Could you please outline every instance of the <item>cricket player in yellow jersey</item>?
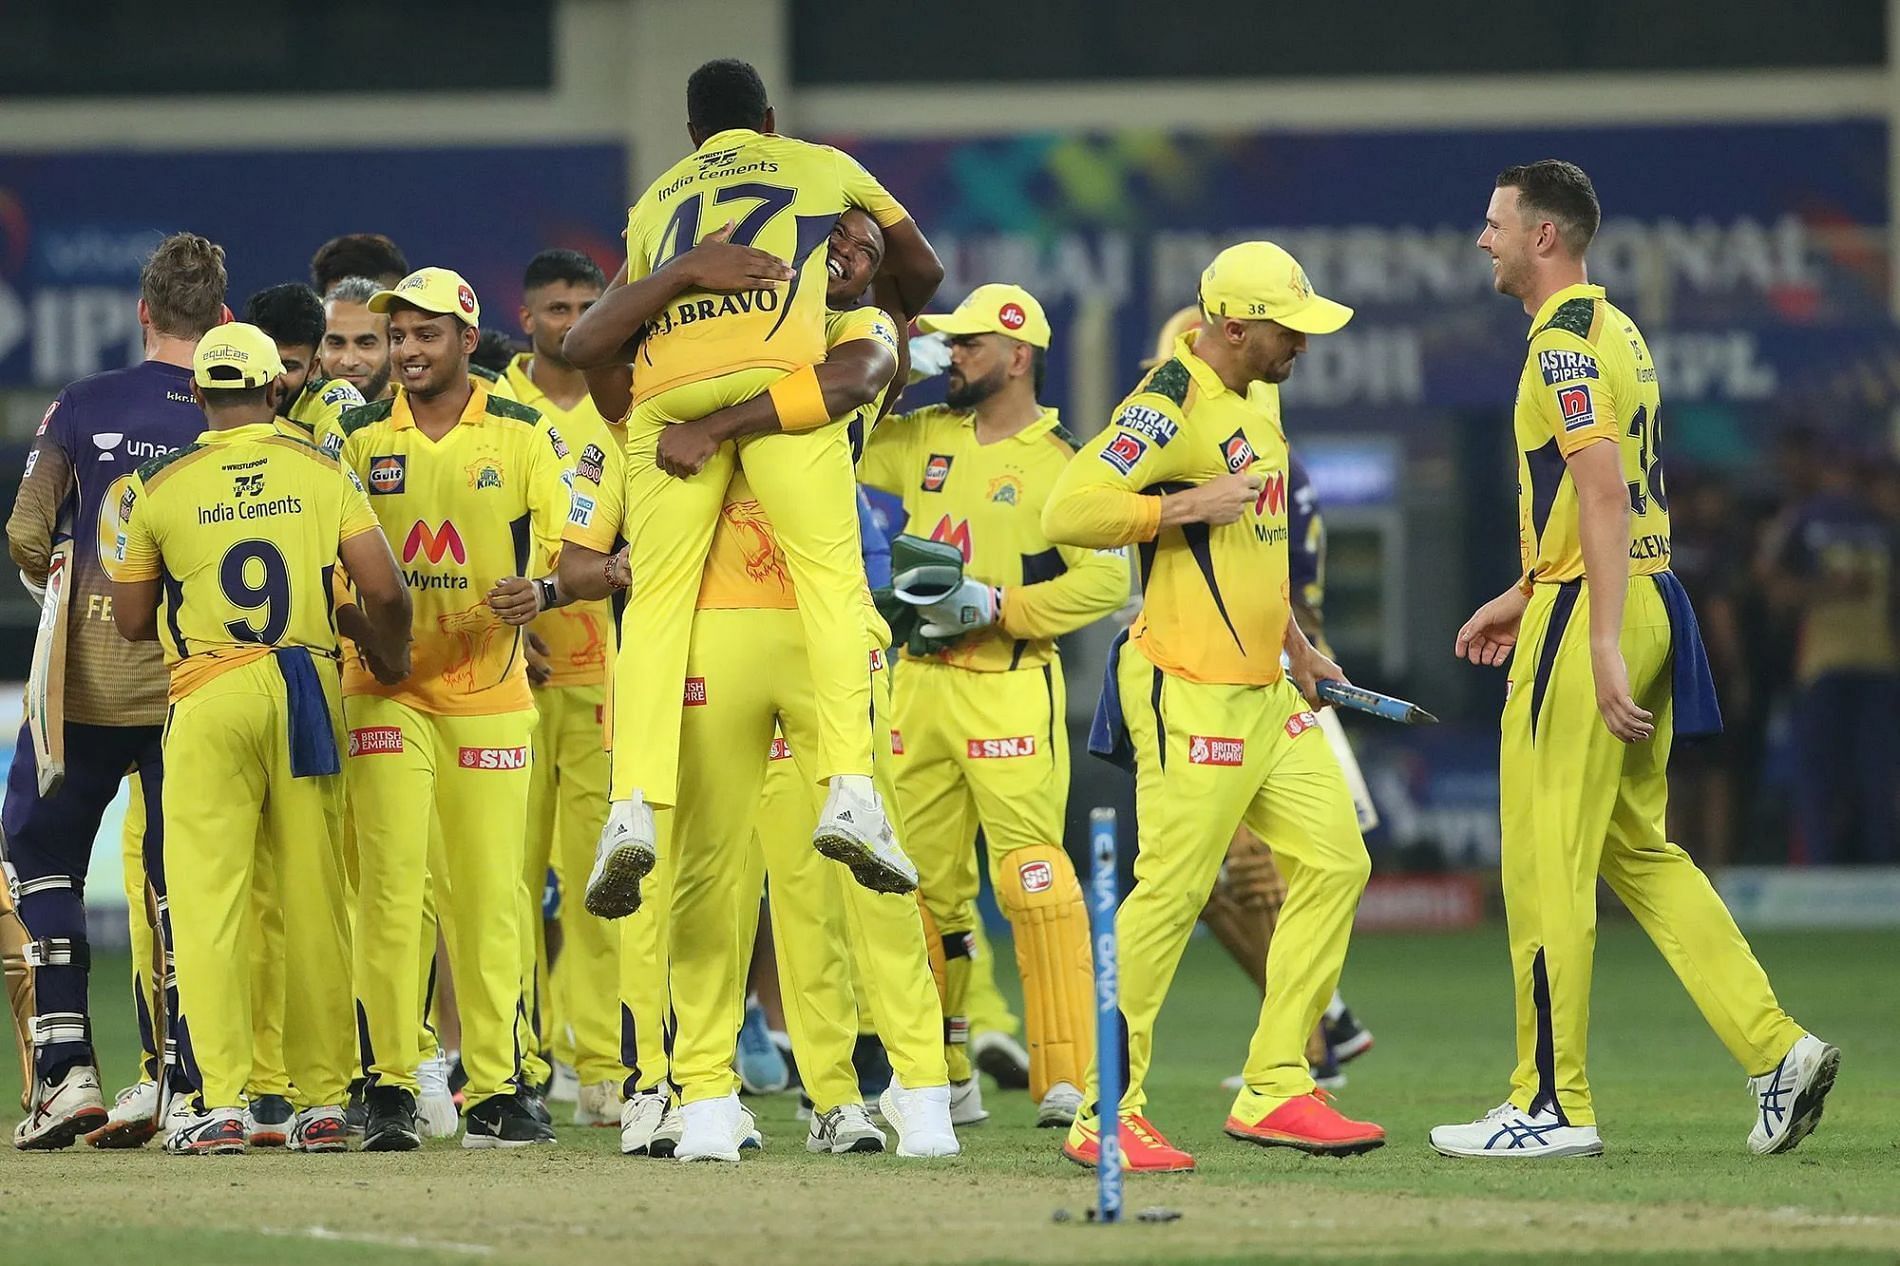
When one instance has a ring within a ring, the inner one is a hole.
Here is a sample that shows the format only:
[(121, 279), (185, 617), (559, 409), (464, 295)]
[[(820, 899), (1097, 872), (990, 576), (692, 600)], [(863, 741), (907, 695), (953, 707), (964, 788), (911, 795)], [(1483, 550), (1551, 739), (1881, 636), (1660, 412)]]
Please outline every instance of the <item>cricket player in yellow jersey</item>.
[[(546, 580), (506, 590), (497, 583), (547, 564), (568, 506), (569, 449), (559, 433), (532, 409), (494, 397), (468, 371), (480, 310), (472, 288), (449, 269), (423, 268), (370, 300), (370, 307), (389, 316), (398, 390), (393, 397), (345, 413), (343, 462), (365, 482), (372, 508), (397, 547), (414, 600), (414, 671), (402, 685), (385, 686), (363, 664), (347, 663), (343, 683), (351, 738), (346, 768), (359, 856), (355, 976), (369, 1082), (365, 1150), (409, 1150), (418, 1145), (415, 1106), (425, 884), (432, 880), (455, 979), (467, 1078), (464, 1147), (505, 1147), (552, 1141), (552, 1131), (518, 1092), (516, 1020), (522, 997), (519, 921), (531, 736), (537, 719), (518, 632), (499, 617), (523, 596), (532, 607)], [(439, 830), (442, 870), (429, 875), (430, 837)]]
[(1457, 634), (1456, 653), (1476, 664), (1511, 665), (1501, 736), (1501, 865), (1516, 993), (1517, 1063), (1506, 1102), (1473, 1123), (1433, 1128), (1430, 1143), (1444, 1155), (1547, 1159), (1602, 1153), (1585, 1064), (1598, 877), (1609, 884), (1656, 943), (1715, 1032), (1750, 1078), (1755, 1120), (1747, 1144), (1759, 1155), (1791, 1150), (1815, 1127), (1838, 1068), (1840, 1053), (1789, 1018), (1717, 893), (1686, 853), (1666, 839), (1667, 763), (1674, 734), (1718, 733), (1722, 719), (1688, 594), (1669, 569), (1670, 535), (1656, 366), (1636, 325), (1587, 280), (1585, 255), (1601, 219), (1588, 175), (1571, 163), (1545, 159), (1500, 173), (1477, 245), (1493, 258), (1495, 289), (1521, 302), (1532, 324), (1513, 417), (1519, 464), (1520, 581), (1478, 610)]
[[(578, 896), (606, 815), (610, 760), (603, 739), (606, 682), (614, 644), (614, 618), (606, 600), (570, 604), (541, 615), (530, 627), (544, 646), (550, 674), (534, 695), (539, 714), (528, 810), (528, 847), (524, 874), (525, 922), (523, 980), (534, 981), (537, 958), (545, 960), (541, 906), (544, 878), (551, 863), (560, 873), (565, 893), (560, 905), (561, 948), (552, 970), (562, 981), (552, 992), (566, 1004), (554, 1022), (571, 1026), (580, 1085), (575, 1125), (618, 1125), (622, 1082), (629, 1072), (621, 1062), (618, 999), (619, 930), (585, 909)], [(598, 265), (575, 250), (550, 249), (535, 256), (525, 270), (520, 320), (533, 349), (514, 358), (505, 376), (517, 399), (538, 411), (566, 440), (579, 468), (600, 481), (609, 453), (625, 444), (592, 404), (584, 375), (562, 357), (561, 341), (580, 314), (598, 299), (606, 281)], [(553, 1030), (551, 999), (537, 996), (538, 1044), (544, 1046)]]
[(273, 412), (285, 392), (276, 346), (257, 326), (229, 322), (204, 335), (193, 358), (193, 386), (211, 425), (195, 444), (142, 466), (128, 489), (113, 565), (116, 623), (128, 640), (160, 640), (172, 674), (166, 744), (175, 754), (164, 803), (178, 985), (200, 1115), (166, 1137), (166, 1150), (184, 1155), (245, 1150), (244, 1089), (252, 1074), (253, 865), (259, 849), (270, 852), (283, 906), (284, 973), (298, 983), (286, 996), (284, 1056), (299, 1110), (289, 1130), (289, 1147), (309, 1151), (347, 1150), (342, 1106), (352, 1065), (347, 964), (349, 945), (341, 855), (340, 680), (330, 577), (340, 560), (354, 577), (373, 652), (393, 678), (406, 668), (410, 598), (360, 484), (312, 445), (279, 433)]
[[(1369, 862), (1340, 764), (1318, 731), (1316, 681), (1344, 676), (1301, 632), (1290, 607), (1287, 453), (1277, 393), (1310, 335), (1339, 330), (1352, 310), (1316, 295), (1298, 263), (1277, 245), (1255, 241), (1225, 249), (1201, 275), (1199, 300), (1207, 321), (1150, 374), (1063, 474), (1043, 511), (1043, 525), (1052, 540), (1094, 547), (1140, 544), (1144, 609), (1112, 656), (1090, 748), (1135, 765), (1139, 827), (1134, 886), (1118, 912), (1128, 1087), (1120, 1106), (1120, 1143), (1130, 1169), (1190, 1170), (1193, 1158), (1168, 1144), (1143, 1115), (1155, 1022), (1167, 988), (1240, 822), (1271, 842), (1287, 884), (1265, 997), (1225, 1131), (1242, 1140), (1326, 1154), (1350, 1154), (1382, 1145), (1380, 1127), (1344, 1118), (1314, 1086), (1305, 1046), (1338, 980)], [(1077, 1118), (1064, 1149), (1069, 1158), (1091, 1166), (1098, 1155), (1099, 1112), (1093, 1108)]]
[[(906, 320), (920, 310), (942, 278), (941, 263), (908, 214), (855, 160), (836, 150), (773, 134), (775, 119), (757, 72), (744, 62), (723, 59), (698, 68), (686, 86), (689, 128), (696, 150), (659, 177), (628, 213), (626, 284), (654, 276), (723, 225), (730, 241), (775, 257), (750, 288), (724, 292), (682, 286), (646, 325), (634, 350), (620, 337), (591, 338), (584, 319), (567, 340), (568, 359), (584, 368), (633, 359), (633, 405), (628, 421), (627, 507), (633, 581), (626, 618), (642, 635), (626, 643), (616, 665), (615, 705), (625, 732), (637, 721), (645, 740), (614, 748), (613, 805), (586, 896), (589, 908), (611, 917), (637, 907), (639, 881), (655, 862), (652, 809), (675, 804), (682, 689), (694, 598), (731, 474), (739, 467), (775, 524), (800, 594), (806, 651), (819, 703), (819, 739), (808, 755), (831, 789), (813, 846), (851, 865), (863, 883), (899, 892), (915, 887), (915, 872), (900, 852), (883, 851), (883, 813), (871, 786), (872, 744), (859, 596), (863, 587), (850, 447), (842, 426), (834, 423), (814, 370), (825, 351), (826, 242), (839, 215), (851, 206), (869, 211), (887, 237), (880, 299)], [(658, 441), (668, 427), (769, 392), (780, 428), (719, 449), (699, 474), (685, 480), (667, 475), (654, 460)], [(612, 289), (595, 310), (611, 317), (617, 294)]]
[[(768, 520), (740, 474), (733, 479), (702, 582), (691, 652), (683, 785), (697, 790), (670, 815), (674, 841), (671, 923), (674, 1031), (671, 1069), (685, 1107), (668, 1150), (684, 1159), (733, 1159), (752, 1134), (751, 1118), (738, 1103), (733, 1065), (762, 859), (745, 852), (768, 761), (813, 738), (813, 692), (802, 666), (796, 591)], [(775, 932), (794, 1045), (814, 1108), (810, 1151), (882, 1150), (883, 1138), (860, 1103), (849, 1056), (859, 1029), (846, 944), (850, 943), (898, 1077), (881, 1105), (905, 1157), (955, 1154), (940, 1023), (918, 905), (900, 896), (864, 891), (806, 849), (785, 850), (783, 832), (761, 833), (773, 890)], [(819, 386), (849, 435), (860, 436), (873, 425), (897, 363), (899, 339), (893, 319), (875, 307), (832, 312)], [(619, 486), (580, 472), (562, 556), (562, 585), (605, 593), (604, 563), (623, 518)], [(760, 397), (671, 428), (657, 450), (661, 466), (683, 478), (695, 473), (723, 443), (778, 428), (771, 398)], [(847, 305), (864, 292), (883, 260), (883, 238), (871, 216), (855, 209), (838, 217), (827, 246), (829, 303)], [(623, 1151), (654, 1153), (668, 1126), (664, 1092), (633, 1093), (623, 1114)], [(890, 728), (884, 626), (860, 584), (859, 611), (882, 732)], [(745, 248), (713, 241), (697, 247), (695, 265), (712, 277), (745, 261)], [(757, 738), (759, 760), (734, 772), (729, 756)], [(879, 761), (880, 794), (890, 798), (890, 761)]]
[(1054, 410), (1037, 403), (1051, 331), (1040, 303), (1022, 287), (994, 283), (976, 288), (951, 314), (918, 318), (919, 329), (949, 336), (951, 357), (946, 404), (892, 419), (871, 435), (859, 470), (863, 483), (902, 497), (912, 533), (958, 546), (966, 563), (962, 590), (921, 613), (926, 633), (957, 639), (937, 654), (905, 657), (897, 678), (898, 792), (926, 906), (942, 939), (946, 963), (944, 1006), (958, 1121), (980, 1120), (983, 1113), (967, 1050), (967, 997), (978, 884), (974, 842), (980, 827), (998, 900), (1012, 924), (1025, 1005), (1032, 1095), (1039, 1101), (1038, 1125), (1066, 1127), (1075, 1117), (1092, 1048), (1093, 984), (1087, 914), (1072, 865), (1062, 846), (1069, 781), (1065, 686), (1055, 638), (1110, 614), (1127, 600), (1131, 580), (1125, 551), (1053, 544), (1042, 531), (1042, 506), (1076, 449)]

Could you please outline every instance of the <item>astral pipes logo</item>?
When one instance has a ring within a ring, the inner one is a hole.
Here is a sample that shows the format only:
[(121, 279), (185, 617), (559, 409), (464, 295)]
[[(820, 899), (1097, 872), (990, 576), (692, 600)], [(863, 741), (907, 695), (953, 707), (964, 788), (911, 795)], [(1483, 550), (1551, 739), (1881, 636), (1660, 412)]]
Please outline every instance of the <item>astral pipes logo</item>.
[(467, 555), (464, 544), (451, 520), (444, 520), (439, 529), (431, 527), (426, 521), (417, 520), (405, 540), (402, 557), (405, 564), (414, 563), (419, 554), (431, 565), (440, 564), (445, 556), (451, 557), (457, 565), (466, 565)]

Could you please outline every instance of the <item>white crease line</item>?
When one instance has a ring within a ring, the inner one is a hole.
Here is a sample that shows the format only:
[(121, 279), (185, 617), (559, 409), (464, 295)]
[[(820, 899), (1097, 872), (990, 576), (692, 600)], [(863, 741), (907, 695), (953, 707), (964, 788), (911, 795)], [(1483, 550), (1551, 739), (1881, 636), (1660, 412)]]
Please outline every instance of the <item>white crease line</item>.
[(321, 1226), (314, 1226), (306, 1228), (258, 1228), (263, 1235), (287, 1238), (303, 1238), (331, 1242), (351, 1242), (374, 1245), (465, 1254), (475, 1256), (487, 1256), (497, 1251), (493, 1245), (426, 1239), (408, 1235), (385, 1235), (339, 1231)]

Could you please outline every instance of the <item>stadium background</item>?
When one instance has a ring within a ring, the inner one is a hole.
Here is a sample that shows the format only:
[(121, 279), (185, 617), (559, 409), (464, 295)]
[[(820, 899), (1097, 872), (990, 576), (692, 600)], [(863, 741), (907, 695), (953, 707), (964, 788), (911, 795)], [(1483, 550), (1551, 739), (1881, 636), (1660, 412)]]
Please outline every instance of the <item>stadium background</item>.
[[(137, 359), (136, 270), (162, 232), (189, 227), (227, 247), (234, 306), (258, 286), (304, 276), (314, 247), (341, 231), (387, 232), (415, 263), (455, 266), (481, 293), (489, 326), (511, 332), (522, 264), (542, 246), (577, 246), (612, 268), (627, 201), (684, 146), (684, 71), (710, 55), (746, 56), (766, 75), (783, 130), (846, 145), (915, 212), (947, 262), (941, 307), (985, 280), (1018, 281), (1043, 299), (1056, 329), (1047, 397), (1079, 435), (1097, 431), (1209, 256), (1230, 240), (1268, 235), (1296, 252), (1321, 290), (1359, 308), (1347, 332), (1315, 342), (1285, 393), (1290, 435), (1314, 472), (1330, 533), (1327, 628), (1349, 672), (1432, 707), (1448, 724), (1418, 733), (1354, 726), (1384, 823), (1371, 839), (1379, 873), (1362, 918), (1372, 925), (1451, 926), (1481, 917), (1496, 849), (1495, 720), (1502, 678), (1452, 661), (1452, 632), (1513, 574), (1515, 521), (1507, 414), (1524, 326), (1516, 305), (1495, 295), (1474, 239), (1493, 175), (1502, 164), (1557, 154), (1588, 169), (1608, 211), (1591, 269), (1648, 332), (1662, 373), (1679, 555), (1698, 603), (1717, 588), (1742, 616), (1747, 653), (1728, 682), (1735, 735), (1678, 783), (1684, 839), (1726, 868), (1720, 880), (1745, 925), (1900, 923), (1896, 872), (1809, 869), (1788, 805), (1798, 727), (1789, 664), (1799, 616), (1772, 611), (1749, 574), (1763, 531), (1801, 497), (1816, 454), (1856, 462), (1865, 496), (1897, 516), (1895, 274), (1896, 5), (1854, 0), (1825, 5), (1609, 0), (1531, 17), (1522, 8), (1342, 3), (1306, 11), (1206, 0), (1189, 26), (1129, 0), (894, 5), (860, 0), (473, 0), (426, 24), (365, 0), (301, 7), (205, 3), (192, 14), (111, 0), (93, 6), (29, 6), (0, 55), (0, 485), (12, 488), (45, 405), (67, 380)], [(0, 672), (24, 675), (34, 613), (23, 590), (0, 586)], [(1109, 629), (1094, 628), (1071, 645), (1072, 726), (1085, 727)], [(92, 884), (98, 937), (123, 936), (113, 821)], [(1092, 803), (1127, 803), (1119, 776), (1078, 759), (1073, 827)], [(1731, 829), (1711, 828), (1710, 797), (1729, 797)]]

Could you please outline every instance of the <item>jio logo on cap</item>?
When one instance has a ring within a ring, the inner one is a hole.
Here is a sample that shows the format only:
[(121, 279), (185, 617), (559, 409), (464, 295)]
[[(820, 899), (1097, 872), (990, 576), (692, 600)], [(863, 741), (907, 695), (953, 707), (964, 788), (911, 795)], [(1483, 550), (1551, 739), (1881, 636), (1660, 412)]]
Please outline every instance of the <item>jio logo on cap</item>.
[(1020, 330), (1026, 322), (1026, 316), (1022, 307), (1014, 302), (1004, 304), (999, 310), (998, 319), (1002, 325), (1011, 330)]
[(465, 313), (473, 314), (476, 306), (475, 297), (469, 286), (463, 284), (458, 287), (457, 299), (460, 306)]

